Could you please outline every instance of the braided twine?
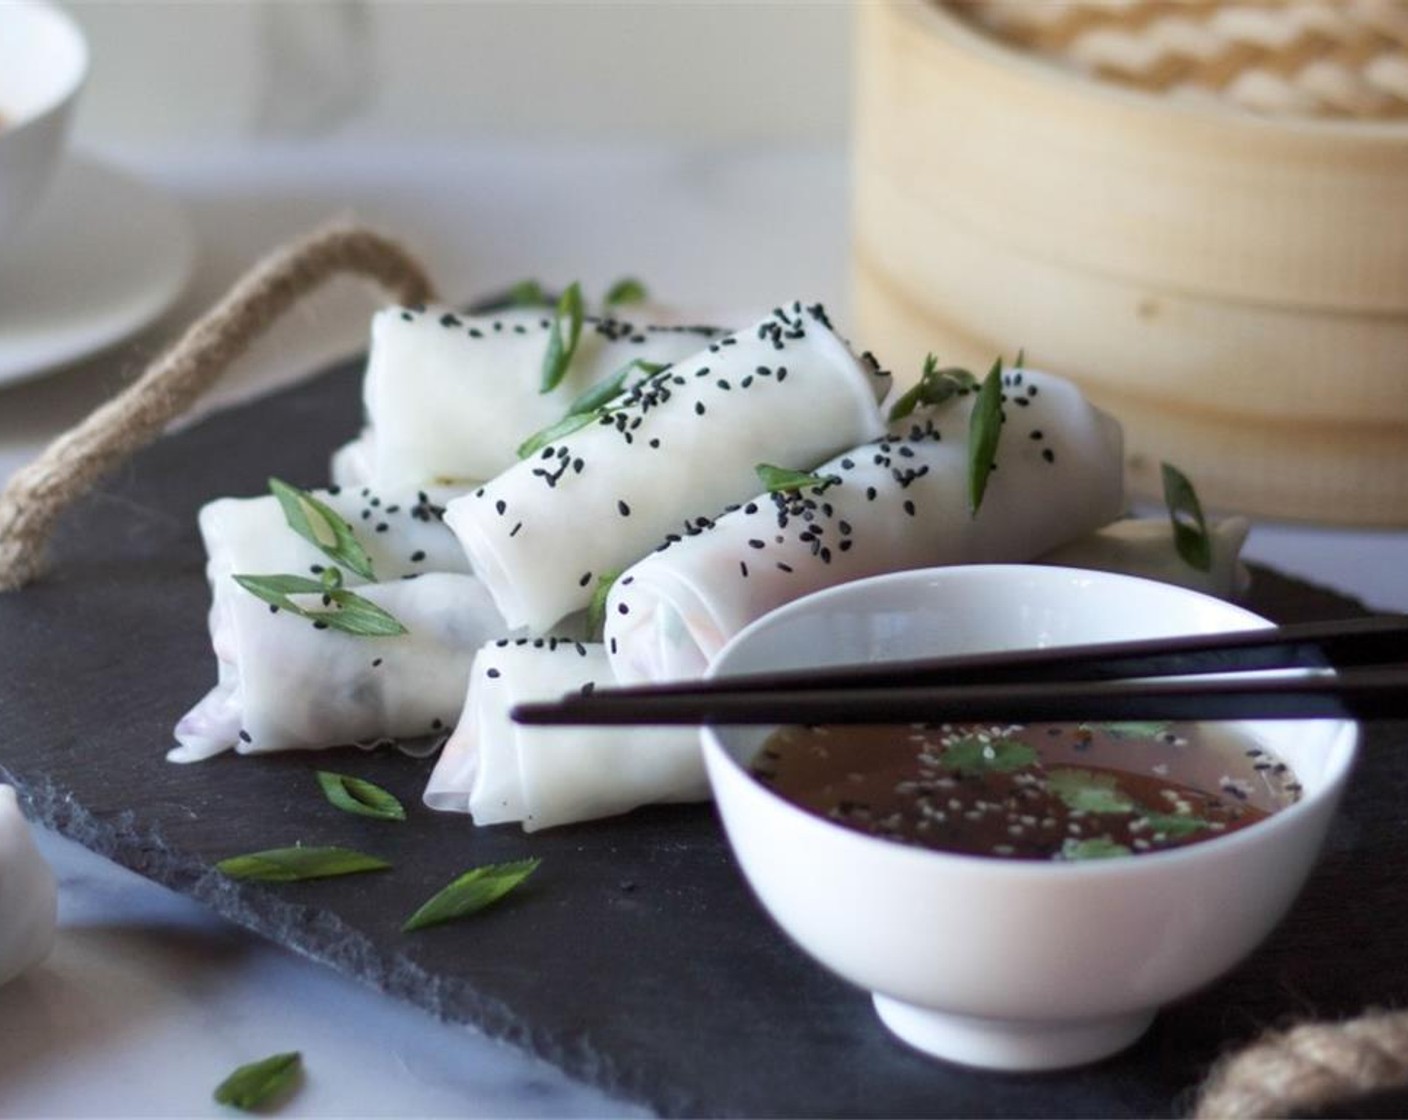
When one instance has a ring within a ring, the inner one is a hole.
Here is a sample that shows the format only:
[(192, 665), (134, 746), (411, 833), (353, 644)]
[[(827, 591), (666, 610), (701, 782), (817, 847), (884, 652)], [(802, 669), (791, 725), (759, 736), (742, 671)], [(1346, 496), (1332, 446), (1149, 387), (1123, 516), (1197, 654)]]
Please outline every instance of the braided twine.
[(425, 302), (433, 290), (421, 266), (398, 244), (361, 226), (339, 224), (328, 227), (279, 249), (256, 266), (143, 373), (139, 379), (56, 440), (36, 459), (16, 473), (0, 496), (0, 592), (18, 589), (39, 576), (49, 535), (62, 512), (128, 456), (157, 437), (170, 421), (186, 412), (229, 366), (289, 308), (337, 274), (354, 274), (375, 282), (402, 303)]
[(1197, 1120), (1235, 1120), (1311, 1114), (1338, 1103), (1408, 1086), (1408, 1011), (1372, 1011), (1344, 1023), (1309, 1023), (1269, 1034), (1217, 1065), (1201, 1089), (1194, 1115)]
[(1138, 90), (1281, 117), (1313, 117), (1342, 120), (1408, 120), (1408, 2), (1400, 0), (1024, 0), (951, 0), (950, 7), (960, 16), (1008, 44), (1084, 74)]

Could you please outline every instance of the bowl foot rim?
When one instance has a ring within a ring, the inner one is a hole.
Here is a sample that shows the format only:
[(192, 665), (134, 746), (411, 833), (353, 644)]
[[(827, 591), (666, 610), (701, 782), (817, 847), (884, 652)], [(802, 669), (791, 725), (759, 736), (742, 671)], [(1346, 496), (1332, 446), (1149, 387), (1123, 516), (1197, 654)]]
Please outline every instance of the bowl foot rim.
[(1097, 1062), (1130, 1046), (1144, 1034), (1152, 1022), (1157, 1009), (1143, 1009), (1119, 1015), (1077, 1020), (1020, 1020), (987, 1018), (946, 1012), (911, 1004), (876, 993), (871, 998), (883, 1024), (903, 1042), (933, 1057), (975, 1068), (1026, 1072), (1061, 1069)]

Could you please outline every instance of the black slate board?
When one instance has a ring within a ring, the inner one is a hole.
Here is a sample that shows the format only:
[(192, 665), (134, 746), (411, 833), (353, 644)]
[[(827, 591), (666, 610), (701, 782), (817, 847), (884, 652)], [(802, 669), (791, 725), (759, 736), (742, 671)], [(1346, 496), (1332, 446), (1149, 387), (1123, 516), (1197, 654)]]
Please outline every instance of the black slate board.
[[(1177, 1114), (1217, 1053), (1293, 1016), (1343, 1016), (1369, 1005), (1402, 1004), (1408, 973), (1400, 949), (1408, 918), (1408, 870), (1397, 859), (1408, 839), (1408, 724), (1376, 726), (1324, 861), (1291, 918), (1253, 959), (1212, 988), (1169, 1009), (1137, 1047), (1096, 1067), (1055, 1075), (1006, 1077), (949, 1067), (912, 1053), (882, 1030), (865, 997), (803, 958), (761, 912), (737, 873), (708, 807), (657, 810), (528, 837), (515, 828), (473, 829), (466, 819), (418, 809), (429, 764), (392, 753), (219, 759), (182, 768), (163, 761), (174, 721), (212, 682), (197, 508), (217, 494), (261, 492), (270, 472), (311, 487), (325, 478), (327, 452), (359, 427), (356, 364), (169, 437), (139, 456), (66, 519), (54, 544), (52, 573), (28, 590), (0, 596), (0, 773), (19, 787), (36, 818), (120, 863), (203, 902), (239, 924), (386, 992), (525, 1047), (585, 1081), (669, 1115), (1153, 1116)], [(393, 872), (274, 888), (230, 882), (210, 869), (223, 855), (294, 842), (349, 845), (389, 857)], [(477, 920), (405, 936), (398, 924), (426, 896), (468, 865), (531, 856), (544, 859), (531, 883)], [(408, 824), (391, 826), (343, 814), (322, 801), (310, 771), (330, 765), (381, 782), (414, 808)], [(1347, 599), (1260, 571), (1252, 606), (1283, 621), (1363, 613)]]

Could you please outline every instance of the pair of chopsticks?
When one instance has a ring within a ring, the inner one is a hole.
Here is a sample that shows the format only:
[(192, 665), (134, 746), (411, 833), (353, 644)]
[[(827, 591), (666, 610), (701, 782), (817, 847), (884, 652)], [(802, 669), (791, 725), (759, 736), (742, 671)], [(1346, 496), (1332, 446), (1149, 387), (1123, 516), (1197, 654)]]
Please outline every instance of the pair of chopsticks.
[[(571, 694), (556, 702), (521, 704), (510, 713), (517, 722), (536, 725), (737, 724), (860, 724), (989, 720), (1005, 722), (1337, 718), (1358, 720), (1408, 717), (1408, 617), (1374, 617), (1222, 633), (777, 672)], [(1207, 676), (1288, 669), (1313, 671), (1279, 676)]]

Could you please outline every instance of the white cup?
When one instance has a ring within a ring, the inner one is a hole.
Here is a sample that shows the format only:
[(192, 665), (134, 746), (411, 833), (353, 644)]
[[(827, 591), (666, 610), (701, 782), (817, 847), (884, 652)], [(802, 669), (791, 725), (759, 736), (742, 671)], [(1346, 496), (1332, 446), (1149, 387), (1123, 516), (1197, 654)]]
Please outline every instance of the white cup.
[(89, 58), (85, 37), (71, 17), (45, 0), (6, 0), (0, 4), (0, 248), (19, 233), (54, 179), (68, 136), (72, 109), (88, 74)]

